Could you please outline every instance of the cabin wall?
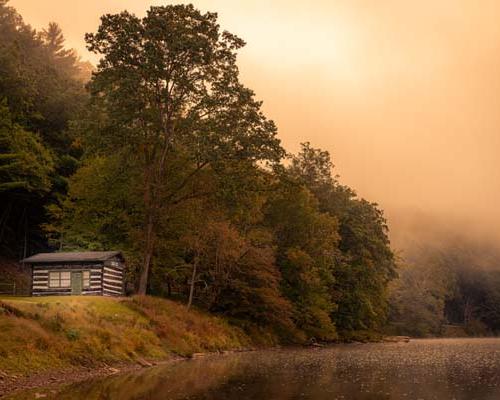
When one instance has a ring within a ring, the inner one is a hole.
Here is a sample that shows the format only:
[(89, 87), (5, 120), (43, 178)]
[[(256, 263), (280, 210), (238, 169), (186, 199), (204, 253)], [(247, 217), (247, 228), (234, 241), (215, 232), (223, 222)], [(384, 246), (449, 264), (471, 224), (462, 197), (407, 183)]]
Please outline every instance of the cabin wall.
[(49, 271), (90, 271), (90, 286), (82, 288), (82, 295), (102, 295), (103, 265), (98, 263), (91, 264), (66, 264), (62, 265), (46, 264), (38, 264), (32, 266), (32, 296), (59, 295), (71, 295), (72, 291), (71, 287), (65, 288), (54, 288), (49, 286)]
[(103, 296), (122, 296), (124, 293), (124, 288), (123, 263), (118, 259), (113, 259), (105, 262), (103, 268)]

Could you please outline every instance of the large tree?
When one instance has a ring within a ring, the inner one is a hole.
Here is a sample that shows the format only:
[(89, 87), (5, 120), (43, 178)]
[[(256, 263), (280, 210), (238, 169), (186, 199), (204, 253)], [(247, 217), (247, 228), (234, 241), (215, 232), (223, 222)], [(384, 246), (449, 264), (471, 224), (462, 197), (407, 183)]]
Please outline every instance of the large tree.
[[(97, 33), (85, 35), (89, 50), (103, 55), (90, 85), (93, 102), (104, 112), (93, 140), (102, 151), (120, 152), (127, 159), (133, 159), (142, 171), (142, 196), (144, 204), (143, 228), (143, 257), (139, 287), (140, 294), (146, 292), (150, 267), (156, 244), (158, 222), (171, 205), (198, 194), (185, 193), (185, 186), (201, 171), (225, 159), (248, 159), (254, 161), (278, 162), (283, 152), (279, 144), (274, 123), (266, 119), (260, 109), (261, 103), (255, 100), (253, 92), (240, 84), (235, 52), (245, 44), (242, 40), (228, 32), (220, 30), (215, 13), (202, 13), (190, 5), (150, 7), (145, 17), (141, 19), (125, 11), (119, 14), (103, 16)], [(190, 157), (185, 166), (192, 171), (179, 184), (171, 185), (169, 179), (169, 161), (179, 149), (188, 149)]]

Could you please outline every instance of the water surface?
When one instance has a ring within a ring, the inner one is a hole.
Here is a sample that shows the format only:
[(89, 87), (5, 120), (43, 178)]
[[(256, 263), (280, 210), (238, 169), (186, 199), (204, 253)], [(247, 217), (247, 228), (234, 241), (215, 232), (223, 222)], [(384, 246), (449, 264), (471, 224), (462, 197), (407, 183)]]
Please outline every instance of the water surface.
[[(55, 393), (45, 392), (47, 399), (76, 400), (236, 400), (265, 399), (288, 400), (295, 399), (328, 400), (342, 399), (357, 400), (401, 399), (416, 400), (446, 399), (455, 400), (474, 399), (487, 400), (500, 399), (500, 339), (436, 339), (432, 340), (414, 340), (408, 343), (345, 345), (316, 349), (288, 349), (224, 355), (179, 362), (134, 373), (68, 386)], [(33, 394), (27, 395), (18, 394), (14, 399), (34, 398)]]

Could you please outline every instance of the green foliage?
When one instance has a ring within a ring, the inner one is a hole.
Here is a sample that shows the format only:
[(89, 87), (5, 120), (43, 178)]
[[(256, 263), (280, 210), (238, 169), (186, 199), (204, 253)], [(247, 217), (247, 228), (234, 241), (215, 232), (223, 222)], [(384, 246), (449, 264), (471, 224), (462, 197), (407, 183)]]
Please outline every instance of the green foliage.
[[(13, 9), (0, 2), (0, 34), (8, 40), (0, 42), (0, 95), (6, 99), (0, 110), (0, 195), (8, 206), (0, 217), (0, 237), (20, 225), (24, 235), (11, 235), (18, 244), (42, 226), (53, 249), (122, 249), (128, 262), (127, 280), (139, 291), (180, 300), (194, 306), (219, 314), (267, 342), (279, 337), (281, 341), (337, 340), (340, 336), (367, 337), (384, 323), (387, 312), (387, 285), (395, 275), (395, 264), (382, 211), (374, 204), (357, 197), (353, 190), (340, 184), (332, 173), (333, 165), (329, 153), (303, 143), (301, 151), (282, 164), (285, 152), (280, 144), (274, 123), (265, 117), (253, 92), (240, 82), (236, 55), (245, 43), (235, 35), (221, 30), (215, 13), (202, 13), (190, 5), (151, 7), (143, 19), (126, 12), (103, 16), (97, 32), (85, 36), (89, 50), (103, 56), (88, 86), (91, 101), (87, 104), (82, 82), (92, 68), (80, 62), (75, 52), (65, 47), (61, 29), (53, 22), (40, 33), (30, 28)], [(89, 362), (85, 329), (71, 327), (65, 319), (57, 327), (78, 349), (70, 359), (75, 363)], [(156, 304), (136, 300), (133, 307), (144, 307), (150, 319), (166, 327), (169, 314), (154, 315)], [(99, 332), (99, 349), (119, 347), (108, 333)], [(137, 340), (132, 346), (142, 352), (144, 341)], [(33, 252), (27, 239), (23, 246), (26, 253)], [(169, 335), (162, 327), (156, 334)]]
[(335, 289), (338, 297), (338, 304), (337, 323), (349, 330), (366, 329), (380, 329), (387, 316), (387, 294), (386, 289), (388, 282), (396, 276), (394, 256), (389, 246), (389, 241), (387, 235), (387, 228), (381, 211), (376, 206), (364, 200), (353, 199), (340, 210), (340, 248), (342, 255), (336, 275)]
[(68, 163), (69, 158), (76, 160), (80, 153), (72, 146), (74, 138), (69, 129), (69, 121), (79, 113), (86, 99), (84, 84), (81, 80), (80, 63), (74, 51), (64, 49), (64, 38), (59, 27), (53, 23), (44, 32), (37, 32), (24, 22), (21, 16), (3, 0), (0, 4), (0, 126), (0, 201), (5, 207), (0, 217), (0, 248), (2, 252), (18, 257), (46, 246), (46, 242), (38, 226), (46, 220), (45, 206), (54, 202), (66, 189), (66, 178), (76, 170), (76, 162)]
[(337, 220), (329, 215), (320, 213), (317, 208), (317, 201), (311, 193), (302, 187), (293, 185), (286, 185), (283, 189), (270, 199), (267, 212), (267, 219), (269, 224), (275, 232), (278, 248), (278, 262), (283, 278), (282, 286), (283, 292), (290, 300), (294, 306), (294, 320), (298, 327), (306, 332), (309, 337), (315, 337), (319, 339), (334, 339), (336, 335), (335, 327), (330, 317), (335, 308), (330, 288), (333, 283), (333, 278), (338, 241), (339, 241)]
[(53, 158), (49, 151), (45, 148), (38, 137), (32, 133), (26, 131), (19, 125), (13, 122), (4, 100), (0, 105), (0, 191), (8, 191), (21, 190), (30, 193), (41, 193), (48, 192), (51, 187), (51, 182), (50, 175), (54, 170), (54, 165)]
[[(103, 56), (90, 84), (93, 105), (105, 116), (102, 123), (88, 136), (97, 152), (117, 151), (124, 154), (140, 172), (143, 177), (138, 188), (142, 193), (144, 211), (142, 225), (144, 243), (139, 290), (145, 294), (149, 279), (149, 272), (157, 245), (157, 238), (163, 213), (169, 213), (167, 208), (201, 193), (186, 193), (187, 185), (205, 169), (225, 160), (243, 160), (277, 162), (284, 153), (279, 144), (274, 123), (266, 119), (260, 110), (261, 103), (255, 100), (253, 92), (240, 84), (236, 62), (237, 51), (245, 44), (242, 40), (225, 31), (221, 33), (215, 13), (202, 13), (189, 4), (163, 7), (151, 7), (143, 20), (127, 12), (103, 16), (98, 32), (85, 35), (89, 50)], [(187, 155), (185, 167), (192, 171), (178, 184), (170, 185), (174, 178), (169, 167), (179, 151)]]
[(119, 157), (96, 157), (87, 160), (70, 179), (68, 195), (60, 204), (54, 204), (48, 207), (52, 222), (43, 226), (58, 248), (71, 249), (87, 249), (102, 250), (108, 248), (120, 247), (127, 240), (126, 233), (132, 233), (133, 228), (131, 219), (137, 209), (136, 204), (140, 203), (130, 189), (133, 178), (133, 170), (125, 169)]
[(339, 330), (347, 331), (366, 330), (380, 330), (387, 318), (387, 285), (396, 275), (395, 259), (390, 246), (387, 226), (382, 212), (377, 205), (356, 197), (355, 193), (349, 188), (340, 184), (332, 174), (333, 165), (327, 152), (312, 148), (309, 143), (303, 143), (301, 153), (291, 159), (290, 172), (314, 194), (319, 204), (320, 211), (333, 217), (339, 222), (338, 234), (340, 238), (335, 256), (335, 267), (333, 271), (332, 297), (337, 306), (332, 317)]

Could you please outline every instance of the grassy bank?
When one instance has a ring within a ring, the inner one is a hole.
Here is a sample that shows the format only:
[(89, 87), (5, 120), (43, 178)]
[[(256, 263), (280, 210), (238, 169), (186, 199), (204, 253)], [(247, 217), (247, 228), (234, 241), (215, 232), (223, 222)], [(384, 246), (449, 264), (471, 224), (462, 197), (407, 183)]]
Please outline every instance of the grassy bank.
[(123, 362), (142, 362), (146, 360), (164, 360), (175, 355), (188, 356), (194, 353), (252, 347), (252, 341), (244, 332), (221, 319), (193, 310), (187, 311), (185, 306), (168, 300), (148, 297), (135, 297), (124, 299), (117, 299), (98, 297), (67, 297), (11, 298), (0, 298), (0, 375), (9, 376), (16, 375), (25, 376), (74, 367), (95, 367)]

